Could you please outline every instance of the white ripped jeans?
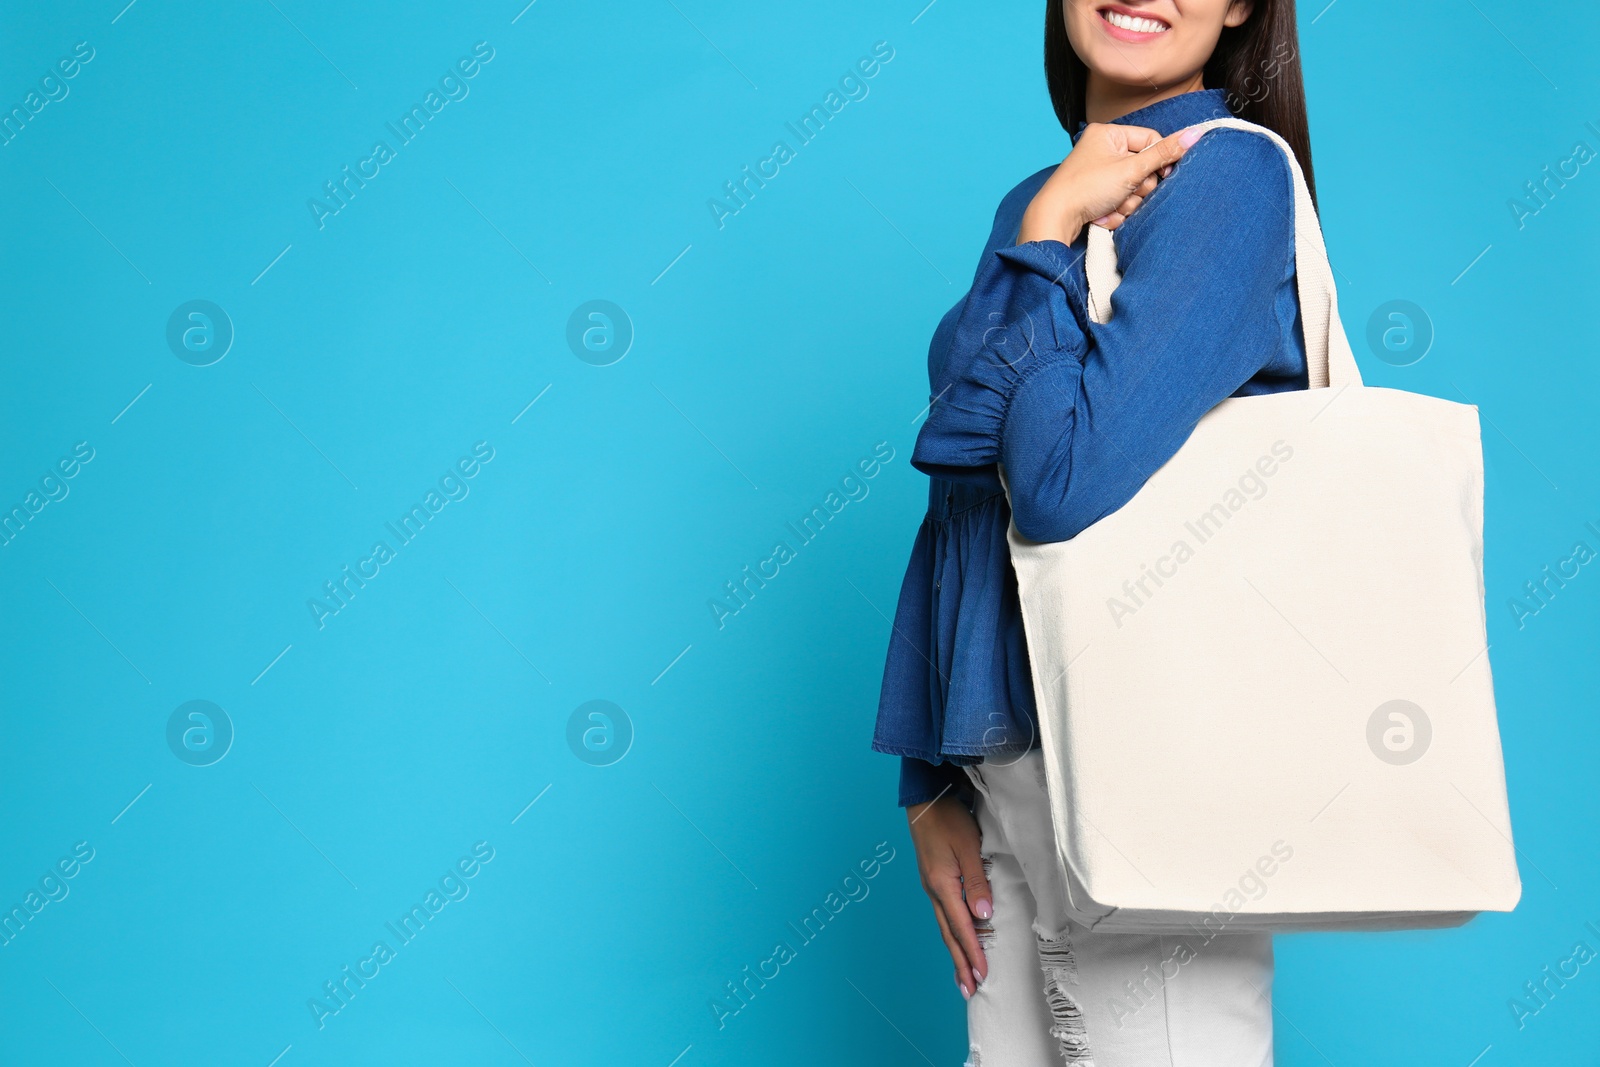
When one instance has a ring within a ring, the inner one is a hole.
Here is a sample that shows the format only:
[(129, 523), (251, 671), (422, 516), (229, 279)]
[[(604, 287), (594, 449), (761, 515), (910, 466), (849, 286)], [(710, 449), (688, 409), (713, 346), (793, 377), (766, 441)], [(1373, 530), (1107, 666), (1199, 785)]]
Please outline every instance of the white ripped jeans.
[(966, 768), (978, 793), (976, 810), (993, 897), (993, 918), (978, 931), (989, 967), (987, 978), (968, 1002), (970, 1067), (1172, 1067), (1269, 1067), (1273, 1064), (1271, 990), (1274, 960), (1270, 933), (1137, 934), (1094, 932), (1068, 919), (1065, 880), (1055, 847), (1040, 752), (1034, 750), (1015, 763), (986, 763)]

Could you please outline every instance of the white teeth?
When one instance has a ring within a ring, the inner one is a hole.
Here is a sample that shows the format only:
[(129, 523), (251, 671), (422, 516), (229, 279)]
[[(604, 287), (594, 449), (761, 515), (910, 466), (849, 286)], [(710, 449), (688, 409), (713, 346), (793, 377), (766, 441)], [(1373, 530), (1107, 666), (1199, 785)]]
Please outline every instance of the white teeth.
[(1157, 33), (1166, 31), (1169, 27), (1164, 23), (1150, 19), (1129, 16), (1115, 11), (1109, 10), (1102, 12), (1103, 16), (1111, 25), (1127, 30), (1143, 33)]

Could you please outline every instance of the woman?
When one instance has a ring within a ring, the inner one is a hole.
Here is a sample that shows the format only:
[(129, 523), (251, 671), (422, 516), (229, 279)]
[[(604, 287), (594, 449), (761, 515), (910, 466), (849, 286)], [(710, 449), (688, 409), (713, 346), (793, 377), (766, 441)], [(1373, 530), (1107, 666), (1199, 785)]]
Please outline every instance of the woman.
[[(1027, 178), (1002, 200), (970, 292), (941, 321), (929, 350), (931, 405), (911, 462), (931, 477), (930, 508), (918, 534), (901, 591), (873, 747), (902, 757), (900, 790), (923, 878), (967, 1008), (972, 1063), (990, 1067), (1063, 1061), (1083, 1067), (1251, 1067), (1272, 1062), (1272, 942), (1267, 934), (1225, 933), (1203, 944), (1180, 936), (1094, 933), (1072, 922), (1049, 822), (1026, 645), (1006, 540), (1008, 523), (1032, 541), (1064, 541), (1127, 502), (1180, 447), (1201, 415), (1229, 396), (1307, 387), (1295, 278), (1292, 179), (1283, 153), (1264, 137), (1238, 130), (1188, 131), (1194, 124), (1232, 114), (1275, 130), (1294, 150), (1309, 182), (1311, 165), (1292, 0), (1049, 0), (1046, 21), (1046, 71), (1055, 111), (1075, 143), (1065, 162)], [(1090, 324), (1083, 259), (1089, 222), (1114, 230), (1122, 278), (1111, 322)]]

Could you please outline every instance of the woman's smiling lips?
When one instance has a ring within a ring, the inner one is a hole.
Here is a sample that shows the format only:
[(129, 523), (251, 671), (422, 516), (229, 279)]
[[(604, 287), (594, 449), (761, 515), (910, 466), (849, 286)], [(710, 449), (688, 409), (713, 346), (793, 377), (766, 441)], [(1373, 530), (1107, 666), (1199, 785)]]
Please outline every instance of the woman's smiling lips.
[(1167, 32), (1170, 27), (1166, 21), (1121, 5), (1111, 5), (1098, 9), (1102, 28), (1108, 35), (1118, 40), (1134, 43), (1148, 42)]

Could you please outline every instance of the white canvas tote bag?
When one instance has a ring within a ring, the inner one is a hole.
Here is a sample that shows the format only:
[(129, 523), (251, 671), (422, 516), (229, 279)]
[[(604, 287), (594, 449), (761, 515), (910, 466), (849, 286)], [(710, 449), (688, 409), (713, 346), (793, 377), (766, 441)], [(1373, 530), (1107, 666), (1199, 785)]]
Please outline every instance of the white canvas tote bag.
[[(1052, 816), (1077, 918), (1101, 930), (1387, 929), (1458, 925), (1479, 911), (1509, 911), (1520, 897), (1487, 647), (1482, 570), (1482, 461), (1477, 408), (1408, 392), (1364, 386), (1339, 319), (1334, 282), (1309, 192), (1294, 155), (1276, 134), (1237, 119), (1201, 124), (1246, 130), (1272, 139), (1285, 153), (1294, 177), (1298, 285), (1311, 388), (1225, 400), (1205, 416), (1184, 445), (1127, 505), (1065, 542), (1040, 544), (1009, 531), (1033, 673)], [(1112, 236), (1096, 226), (1087, 245), (1092, 318), (1108, 322), (1117, 277)]]

